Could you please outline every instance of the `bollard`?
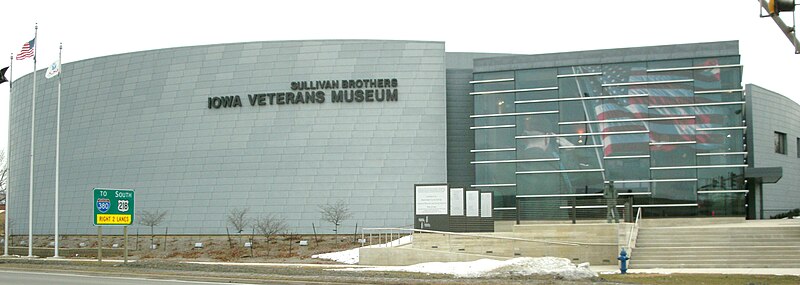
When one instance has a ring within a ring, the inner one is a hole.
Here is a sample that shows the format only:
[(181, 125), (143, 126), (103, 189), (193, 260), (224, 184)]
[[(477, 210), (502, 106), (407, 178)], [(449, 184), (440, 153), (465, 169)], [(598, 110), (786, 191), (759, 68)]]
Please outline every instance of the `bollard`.
[(627, 253), (624, 248), (623, 248), (620, 253), (620, 256), (616, 259), (620, 260), (620, 268), (621, 274), (626, 274), (627, 268), (627, 262), (630, 258), (627, 255)]

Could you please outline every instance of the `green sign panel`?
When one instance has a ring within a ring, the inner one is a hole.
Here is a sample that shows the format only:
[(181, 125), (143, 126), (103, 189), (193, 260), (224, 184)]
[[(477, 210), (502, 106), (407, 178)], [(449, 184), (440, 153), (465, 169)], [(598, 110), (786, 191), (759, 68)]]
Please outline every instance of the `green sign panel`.
[(130, 189), (105, 189), (95, 188), (93, 197), (94, 211), (94, 225), (99, 226), (114, 225), (118, 226), (120, 225), (124, 226), (131, 225), (134, 219), (134, 190)]

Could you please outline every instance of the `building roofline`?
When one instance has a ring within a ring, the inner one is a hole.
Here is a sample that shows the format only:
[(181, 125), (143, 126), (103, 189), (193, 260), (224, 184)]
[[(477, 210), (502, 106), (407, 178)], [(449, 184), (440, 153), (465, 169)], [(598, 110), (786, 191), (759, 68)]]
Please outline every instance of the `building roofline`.
[[(745, 83), (745, 89), (749, 92), (752, 88), (753, 87), (763, 90), (770, 94), (775, 95), (793, 103), (795, 105), (795, 109), (800, 110), (800, 103), (797, 102), (791, 98), (786, 96), (782, 94), (763, 87), (759, 85), (751, 83), (747, 83), (746, 85)], [(747, 98), (751, 98), (753, 97), (749, 97)]]
[(475, 59), (475, 72), (486, 72), (506, 70), (541, 68), (563, 66), (586, 65), (612, 63), (664, 60), (671, 59), (729, 56), (739, 56), (739, 44), (738, 40), (728, 41), (665, 45), (608, 49), (564, 52), (529, 55), (509, 56)]

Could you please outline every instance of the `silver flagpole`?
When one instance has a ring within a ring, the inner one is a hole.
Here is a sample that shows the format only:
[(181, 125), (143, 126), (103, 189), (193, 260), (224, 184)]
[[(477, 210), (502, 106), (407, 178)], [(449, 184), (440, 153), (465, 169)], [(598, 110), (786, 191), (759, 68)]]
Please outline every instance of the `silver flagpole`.
[(35, 127), (35, 106), (36, 84), (36, 59), (38, 36), (38, 22), (35, 27), (34, 47), (34, 54), (33, 58), (34, 62), (33, 83), (32, 103), (31, 122), (31, 135), (30, 158), (29, 190), (29, 212), (28, 219), (29, 217), (28, 230), (28, 257), (33, 257), (32, 251), (33, 239), (32, 223), (33, 215), (33, 199), (34, 165), (34, 149)]
[(60, 167), (59, 162), (60, 155), (59, 151), (60, 143), (60, 113), (61, 91), (61, 79), (62, 75), (61, 64), (61, 56), (62, 46), (60, 42), (59, 51), (58, 72), (57, 113), (56, 136), (56, 156), (55, 160), (56, 164), (55, 173), (55, 180), (54, 211), (55, 236), (54, 247), (54, 258), (59, 258), (59, 194), (59, 171)]
[(13, 53), (11, 53), (10, 60), (9, 75), (8, 79), (9, 83), (9, 111), (8, 142), (8, 146), (6, 154), (7, 172), (7, 181), (5, 193), (5, 206), (4, 229), (4, 252), (3, 256), (8, 256), (9, 230), (9, 204), (10, 190), (11, 158), (10, 154), (11, 144), (11, 114), (12, 110), (11, 103), (11, 91), (13, 79), (13, 62), (14, 60)]

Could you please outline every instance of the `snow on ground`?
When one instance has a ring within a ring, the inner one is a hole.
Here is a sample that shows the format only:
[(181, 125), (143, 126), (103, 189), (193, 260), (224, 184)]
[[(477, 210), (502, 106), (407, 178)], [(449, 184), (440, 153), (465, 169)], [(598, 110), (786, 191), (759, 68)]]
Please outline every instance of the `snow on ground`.
[(540, 275), (553, 275), (568, 279), (581, 279), (595, 277), (598, 275), (590, 269), (588, 263), (584, 263), (577, 265), (573, 264), (569, 259), (554, 257), (540, 257), (536, 258), (528, 257), (521, 257), (502, 261), (487, 259), (482, 259), (470, 262), (437, 262), (423, 263), (407, 266), (389, 266), (379, 267), (334, 269), (344, 271), (391, 271), (412, 272), (436, 274), (449, 274), (461, 278), (492, 277), (517, 276)]
[[(325, 259), (348, 264), (359, 264), (359, 247), (354, 249), (346, 250), (347, 251), (336, 252), (314, 255), (311, 256), (314, 258)], [(387, 243), (362, 247), (365, 248), (392, 247), (400, 246), (411, 243), (413, 240), (413, 236), (409, 235), (399, 239), (391, 241)]]
[[(407, 266), (388, 266), (361, 268), (334, 269), (346, 271), (395, 271), (437, 274), (447, 274), (463, 278), (488, 277), (541, 275), (555, 275), (567, 279), (579, 279), (597, 277), (596, 273), (591, 270), (588, 263), (584, 263), (577, 265), (573, 264), (569, 259), (554, 257), (541, 257), (537, 258), (525, 257), (521, 257), (503, 261), (488, 259), (482, 259), (470, 262), (437, 262), (423, 263)], [(312, 258), (326, 259), (348, 264), (357, 264), (359, 260), (359, 248), (349, 250), (323, 254), (313, 255)], [(408, 244), (413, 241), (413, 236), (405, 236), (405, 237), (383, 244), (368, 246), (364, 248), (385, 247), (394, 247)]]

